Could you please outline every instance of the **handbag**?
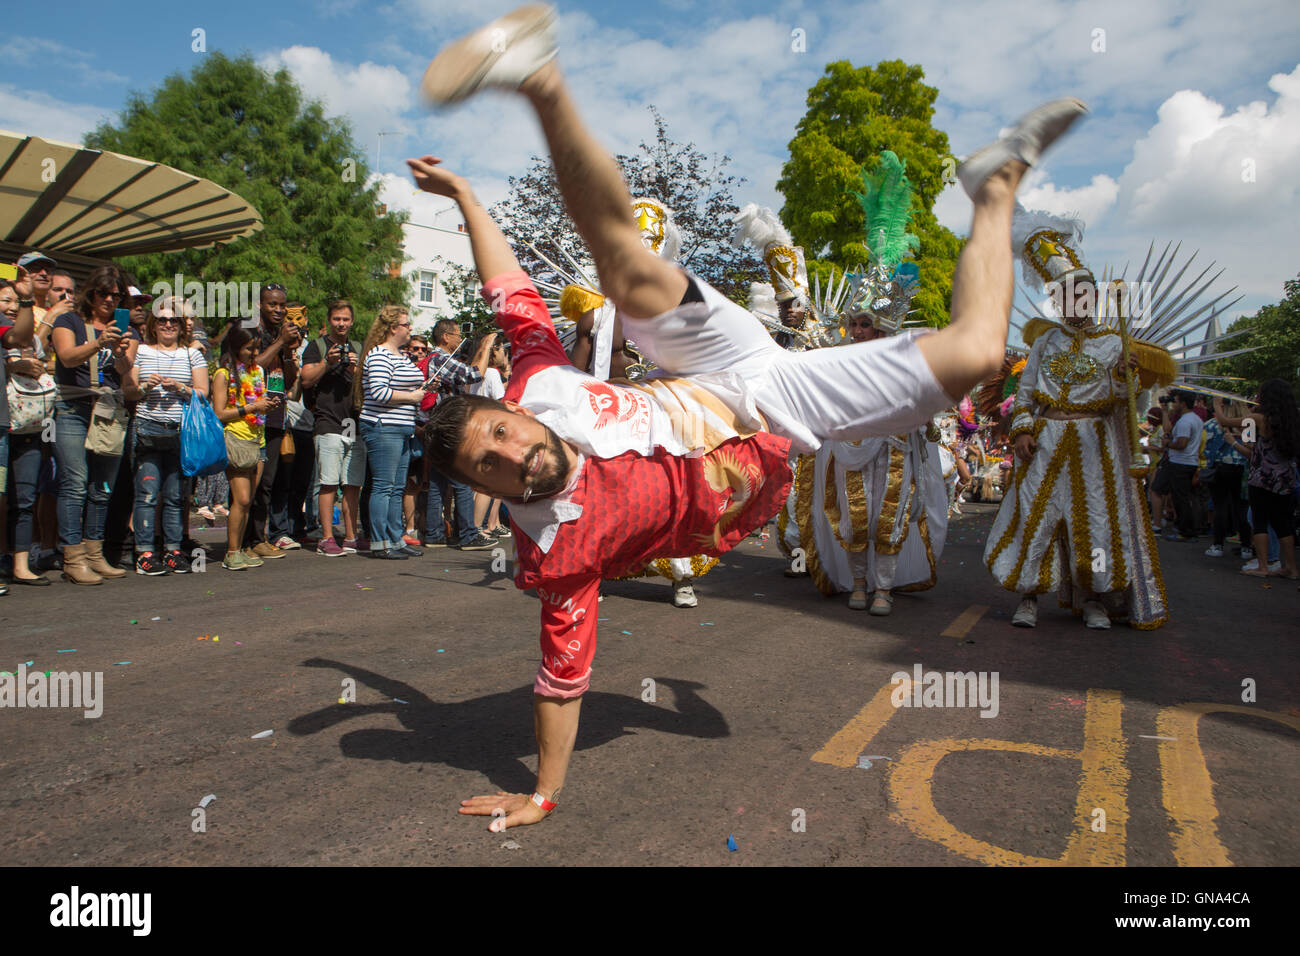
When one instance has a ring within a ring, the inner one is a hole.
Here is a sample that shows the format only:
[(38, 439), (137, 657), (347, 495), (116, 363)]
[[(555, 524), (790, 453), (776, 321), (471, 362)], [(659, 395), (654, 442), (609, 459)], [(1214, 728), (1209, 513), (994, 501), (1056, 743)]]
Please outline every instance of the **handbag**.
[(279, 455), (281, 460), (290, 460), (295, 456), (296, 450), (294, 441), (291, 430), (286, 428), (281, 440)]
[(227, 460), (229, 468), (237, 470), (252, 470), (256, 467), (260, 458), (260, 446), (258, 442), (239, 438), (233, 435), (226, 429), (224, 437)]
[(187, 476), (205, 476), (220, 473), (227, 467), (228, 457), (224, 429), (205, 396), (195, 390), (183, 412), (180, 440), (182, 473)]
[[(108, 389), (99, 390), (92, 387), (92, 391), (97, 392), (98, 396), (93, 407), (84, 446), (87, 451), (107, 457), (120, 457), (123, 452), (129, 419), (129, 415), (116, 390)], [(97, 382), (98, 352), (90, 357), (90, 383)]]
[(15, 434), (26, 434), (38, 432), (45, 422), (53, 418), (58, 389), (52, 377), (44, 372), (38, 379), (22, 375), (13, 375), (8, 377), (6, 390), (11, 422), (10, 431)]

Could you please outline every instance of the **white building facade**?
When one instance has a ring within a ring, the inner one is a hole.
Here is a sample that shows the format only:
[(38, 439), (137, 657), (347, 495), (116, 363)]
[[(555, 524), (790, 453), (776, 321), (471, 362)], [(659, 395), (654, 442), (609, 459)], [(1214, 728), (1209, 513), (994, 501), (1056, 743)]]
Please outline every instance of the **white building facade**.
[[(441, 280), (449, 277), (448, 264), (455, 264), (472, 273), (474, 269), (469, 236), (458, 210), (454, 206), (434, 214), (431, 222), (408, 222), (403, 225), (403, 243), (404, 257), (400, 274), (409, 280), (411, 288), (410, 301), (413, 332), (428, 332), (438, 319), (455, 315), (462, 304), (450, 302)], [(469, 295), (477, 294), (477, 288), (470, 288)]]

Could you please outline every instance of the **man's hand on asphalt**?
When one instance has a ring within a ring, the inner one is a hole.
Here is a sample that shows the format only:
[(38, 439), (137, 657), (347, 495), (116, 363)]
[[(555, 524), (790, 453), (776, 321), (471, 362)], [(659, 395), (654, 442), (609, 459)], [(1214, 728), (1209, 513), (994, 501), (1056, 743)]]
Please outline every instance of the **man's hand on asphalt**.
[(458, 813), (472, 815), (493, 815), (494, 811), (499, 809), (505, 812), (504, 819), (499, 812), (488, 828), (494, 833), (513, 827), (538, 823), (550, 814), (531, 801), (531, 794), (508, 794), (499, 791), (496, 795), (481, 795), (462, 802)]

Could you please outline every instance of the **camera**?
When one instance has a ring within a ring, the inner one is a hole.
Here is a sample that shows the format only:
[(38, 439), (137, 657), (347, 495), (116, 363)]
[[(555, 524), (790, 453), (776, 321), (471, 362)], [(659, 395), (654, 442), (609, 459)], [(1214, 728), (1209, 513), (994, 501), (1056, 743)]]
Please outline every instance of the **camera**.
[(467, 337), (473, 333), (473, 323), (468, 321), (461, 323), (461, 335)]

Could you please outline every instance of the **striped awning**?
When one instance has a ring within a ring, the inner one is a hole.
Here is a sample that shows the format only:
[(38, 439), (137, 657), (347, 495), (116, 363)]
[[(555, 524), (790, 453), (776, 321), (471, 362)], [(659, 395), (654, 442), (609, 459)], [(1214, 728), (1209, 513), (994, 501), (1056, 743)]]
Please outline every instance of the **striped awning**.
[(0, 130), (0, 240), (55, 255), (62, 252), (100, 259), (211, 246), (250, 235), (263, 227), (260, 214), (242, 198), (210, 181), (164, 165), (132, 157)]

